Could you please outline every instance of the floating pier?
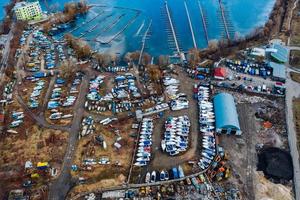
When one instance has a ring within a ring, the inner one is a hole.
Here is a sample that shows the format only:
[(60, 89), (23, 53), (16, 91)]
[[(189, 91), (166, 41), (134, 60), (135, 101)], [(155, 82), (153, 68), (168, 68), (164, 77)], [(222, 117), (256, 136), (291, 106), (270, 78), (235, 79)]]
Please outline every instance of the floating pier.
[(121, 21), (121, 19), (127, 14), (122, 13), (124, 14), (122, 14), (109, 25), (104, 28), (102, 32), (103, 33), (104, 33), (111, 30), (115, 25)]
[(165, 7), (167, 14), (168, 19), (171, 29), (172, 35), (174, 40), (177, 53), (179, 55), (181, 54), (178, 42), (176, 35), (175, 29), (173, 24), (171, 16), (168, 5), (167, 1), (165, 1)]
[(221, 14), (221, 16), (223, 23), (225, 31), (226, 36), (228, 40), (230, 40), (230, 36), (227, 22), (225, 13), (223, 3), (222, 5), (222, 0), (218, 0)]
[(195, 37), (193, 28), (191, 20), (189, 11), (187, 5), (186, 1), (184, 1), (184, 4), (188, 20), (191, 33), (193, 41), (194, 48), (198, 49), (197, 48), (197, 45)]
[(135, 36), (138, 36), (143, 28), (145, 23), (145, 19), (143, 22), (136, 33)]
[(202, 7), (201, 2), (198, 0), (198, 5), (200, 12), (202, 23), (204, 31), (206, 42), (207, 40), (207, 46), (209, 43), (209, 39), (208, 35), (207, 22), (204, 15)]
[(105, 11), (103, 11), (99, 13), (94, 17), (87, 21), (83, 22), (79, 25), (77, 26), (73, 29), (68, 32), (71, 33), (82, 27), (84, 25), (88, 24), (94, 20), (101, 15), (104, 14)]
[(98, 39), (93, 40), (96, 42), (98, 42), (102, 44), (108, 44), (110, 43), (115, 39), (121, 34), (137, 19), (140, 14), (140, 12), (137, 12), (135, 16), (129, 21), (128, 22), (124, 27), (113, 36), (109, 39), (110, 40), (105, 41)]
[(141, 64), (143, 52), (144, 52), (146, 42), (148, 34), (150, 30), (150, 28), (152, 24), (152, 20), (151, 20), (147, 28), (147, 29), (144, 34), (142, 40), (142, 48), (141, 48), (138, 62), (139, 66)]
[(85, 36), (87, 34), (92, 32), (100, 25), (102, 24), (99, 22), (104, 22), (105, 21), (112, 16), (113, 16), (113, 14), (109, 14), (111, 15), (108, 15), (102, 19), (95, 25), (89, 29), (80, 34), (79, 38), (81, 38)]

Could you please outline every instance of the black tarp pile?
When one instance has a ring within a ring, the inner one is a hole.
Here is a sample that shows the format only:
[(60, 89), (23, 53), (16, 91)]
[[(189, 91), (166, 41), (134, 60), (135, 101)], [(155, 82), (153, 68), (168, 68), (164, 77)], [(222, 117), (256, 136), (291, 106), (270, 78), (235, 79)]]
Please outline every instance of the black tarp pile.
[(257, 169), (259, 171), (263, 171), (266, 177), (274, 179), (276, 181), (287, 180), (287, 181), (292, 179), (293, 177), (293, 168), (292, 159), (289, 153), (285, 151), (278, 148), (272, 147), (268, 148), (262, 149), (258, 155), (258, 164)]

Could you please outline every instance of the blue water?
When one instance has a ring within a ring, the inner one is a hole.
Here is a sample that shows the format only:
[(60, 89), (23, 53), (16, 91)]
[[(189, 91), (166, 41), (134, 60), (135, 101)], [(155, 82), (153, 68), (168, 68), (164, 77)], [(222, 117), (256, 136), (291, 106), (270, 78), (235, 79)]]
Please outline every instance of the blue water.
[[(72, 33), (76, 36), (80, 36), (81, 33), (97, 25), (94, 31), (86, 34), (84, 38), (91, 41), (90, 44), (96, 49), (103, 52), (116, 52), (122, 54), (127, 51), (140, 50), (142, 37), (150, 21), (153, 21), (151, 28), (151, 34), (146, 44), (146, 51), (152, 55), (169, 54), (174, 52), (174, 44), (171, 42), (172, 38), (168, 36), (167, 32), (168, 24), (164, 7), (164, 0), (89, 0), (89, 4), (100, 4), (107, 7), (93, 7), (86, 17), (78, 20), (77, 24), (81, 24), (83, 21), (87, 21), (97, 15), (97, 13), (104, 11), (104, 13), (93, 21), (83, 25), (77, 30)], [(276, 0), (223, 0), (230, 26), (230, 33), (232, 37), (237, 34), (243, 36), (255, 29), (255, 28), (264, 24)], [(169, 0), (168, 2), (180, 47), (184, 52), (193, 47), (193, 43), (183, 2), (183, 0)], [(221, 25), (218, 0), (199, 0), (203, 8), (207, 20), (208, 36), (210, 40), (219, 39), (226, 35)], [(198, 47), (203, 48), (207, 46), (206, 42), (198, 5), (198, 0), (187, 0), (196, 40)], [(115, 34), (121, 29), (134, 17), (137, 12), (131, 9), (126, 9), (114, 8), (117, 6), (136, 9), (141, 12), (138, 18), (127, 29), (108, 45), (99, 44), (93, 40), (105, 41)], [(41, 1), (43, 9), (53, 10), (62, 9), (64, 4), (69, 0), (60, 0), (59, 2), (52, 0), (47, 0), (47, 6), (44, 1)], [(125, 14), (117, 24), (109, 29), (111, 23), (116, 20), (121, 14)], [(5, 4), (5, 0), (0, 0), (0, 4)], [(108, 18), (104, 20), (107, 15), (113, 15)], [(107, 32), (103, 32), (106, 28)]]
[(2, 20), (3, 19), (5, 15), (5, 11), (4, 6), (10, 1), (8, 0), (0, 0), (0, 20)]

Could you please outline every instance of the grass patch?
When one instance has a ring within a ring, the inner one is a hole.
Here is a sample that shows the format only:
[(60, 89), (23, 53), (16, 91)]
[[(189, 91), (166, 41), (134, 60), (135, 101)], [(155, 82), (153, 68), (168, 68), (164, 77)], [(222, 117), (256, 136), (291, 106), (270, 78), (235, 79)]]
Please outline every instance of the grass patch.
[(297, 138), (297, 142), (298, 152), (300, 149), (300, 98), (297, 98), (293, 100), (293, 107), (294, 117), (296, 129)]
[(292, 50), (290, 53), (290, 65), (296, 68), (299, 68), (300, 70), (300, 51), (296, 50)]
[(300, 83), (300, 73), (292, 72), (290, 72), (291, 79), (296, 82)]

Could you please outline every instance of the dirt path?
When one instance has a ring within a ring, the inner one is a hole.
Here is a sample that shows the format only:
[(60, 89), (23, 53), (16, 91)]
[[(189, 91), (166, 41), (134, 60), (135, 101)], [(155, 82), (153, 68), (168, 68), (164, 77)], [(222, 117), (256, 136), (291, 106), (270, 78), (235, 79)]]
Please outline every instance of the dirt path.
[(53, 89), (57, 76), (55, 75), (52, 77), (51, 78), (47, 91), (43, 100), (42, 106), (41, 108), (41, 112), (44, 113), (47, 108), (47, 104), (49, 100), (50, 96), (52, 93)]

